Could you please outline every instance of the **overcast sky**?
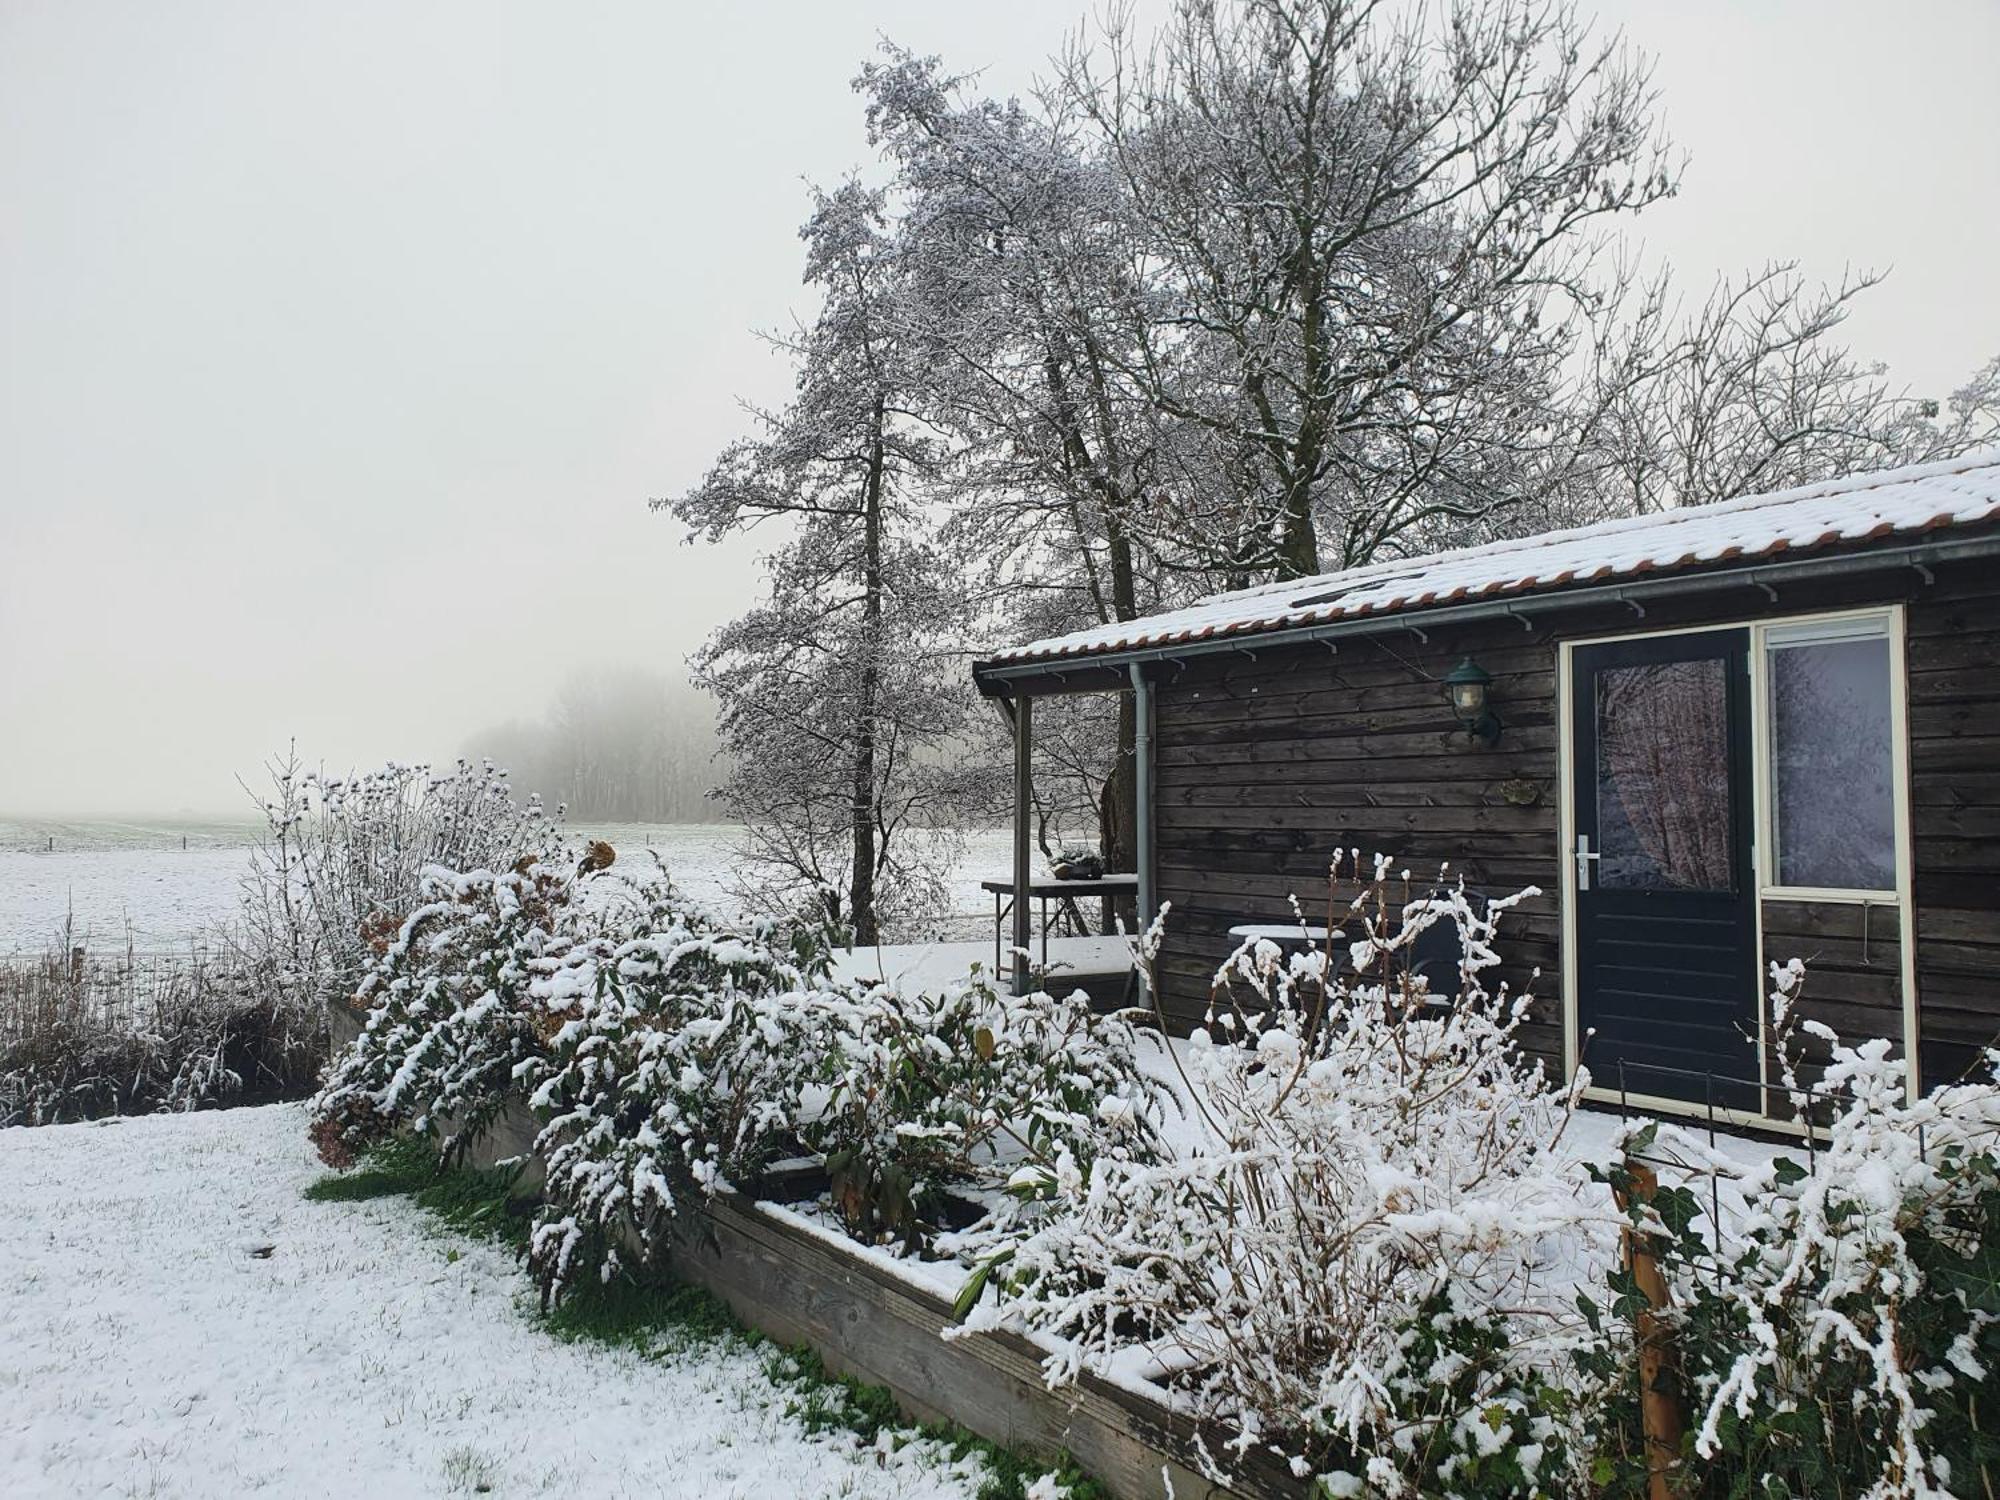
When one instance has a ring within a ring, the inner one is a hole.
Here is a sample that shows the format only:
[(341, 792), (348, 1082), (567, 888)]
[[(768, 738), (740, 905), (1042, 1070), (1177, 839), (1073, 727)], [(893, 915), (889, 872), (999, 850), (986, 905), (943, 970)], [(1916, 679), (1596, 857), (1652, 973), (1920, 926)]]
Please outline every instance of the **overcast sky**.
[[(689, 549), (645, 500), (684, 489), (743, 424), (734, 398), (781, 399), (785, 370), (750, 334), (805, 306), (797, 284), (804, 177), (832, 181), (866, 149), (849, 78), (882, 33), (1019, 91), (1086, 8), (1081, 0), (578, 5), (0, 0), (0, 812), (175, 812), (238, 808), (234, 778), (290, 739), (335, 766), (449, 754), (483, 724), (539, 713), (565, 674), (597, 667), (673, 670), (754, 584), (749, 550)], [(1880, 5), (1626, 0), (1597, 10), (1653, 56), (1670, 129), (1692, 157), (1681, 196), (1645, 215), (1646, 244), (1698, 290), (1716, 273), (1778, 256), (1835, 279), (1847, 264), (1894, 268), (1849, 326), (1853, 343), (1923, 393), (1942, 395), (2000, 348), (2000, 0)]]

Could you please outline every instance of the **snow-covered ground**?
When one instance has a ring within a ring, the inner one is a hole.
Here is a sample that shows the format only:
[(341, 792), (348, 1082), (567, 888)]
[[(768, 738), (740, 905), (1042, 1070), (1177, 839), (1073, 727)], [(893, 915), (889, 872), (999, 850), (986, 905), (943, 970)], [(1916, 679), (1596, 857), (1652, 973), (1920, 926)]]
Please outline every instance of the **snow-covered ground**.
[[(181, 948), (193, 933), (228, 919), (236, 910), (254, 823), (73, 823), (0, 821), (0, 953), (41, 950), (73, 915), (78, 938), (93, 947), (124, 947), (128, 934), (141, 951)], [(608, 838), (623, 859), (641, 863), (651, 851), (659, 854), (675, 881), (699, 900), (725, 905), (737, 829), (730, 825), (577, 824), (578, 835)], [(990, 931), (991, 899), (977, 881), (1009, 868), (1008, 834), (993, 832), (975, 835), (952, 885), (950, 914), (958, 934), (972, 938)]]
[(525, 1279), (505, 1249), (433, 1232), (421, 1212), (401, 1199), (313, 1204), (300, 1195), (320, 1171), (305, 1142), (301, 1105), (0, 1131), (0, 1496), (431, 1496), (455, 1494), (687, 1497), (972, 1497), (985, 1471), (923, 1441), (890, 1454), (841, 1433), (807, 1434), (749, 1352), (707, 1344), (664, 1361), (551, 1337), (536, 1326)]

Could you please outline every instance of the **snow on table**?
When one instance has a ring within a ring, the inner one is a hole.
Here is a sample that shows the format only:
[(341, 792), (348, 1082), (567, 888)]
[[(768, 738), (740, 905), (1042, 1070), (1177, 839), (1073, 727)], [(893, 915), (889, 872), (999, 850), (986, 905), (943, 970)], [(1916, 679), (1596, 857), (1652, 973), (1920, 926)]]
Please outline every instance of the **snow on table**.
[(535, 1325), (526, 1281), (507, 1249), (433, 1232), (421, 1212), (402, 1199), (311, 1204), (300, 1193), (321, 1172), (304, 1141), (304, 1109), (296, 1105), (0, 1132), (0, 1449), (0, 1496), (124, 1495), (436, 1496), (486, 1488), (494, 1495), (972, 1497), (986, 1474), (925, 1441), (884, 1453), (843, 1433), (807, 1434), (748, 1350), (703, 1343), (674, 1358), (650, 1363), (627, 1351), (558, 1341)]

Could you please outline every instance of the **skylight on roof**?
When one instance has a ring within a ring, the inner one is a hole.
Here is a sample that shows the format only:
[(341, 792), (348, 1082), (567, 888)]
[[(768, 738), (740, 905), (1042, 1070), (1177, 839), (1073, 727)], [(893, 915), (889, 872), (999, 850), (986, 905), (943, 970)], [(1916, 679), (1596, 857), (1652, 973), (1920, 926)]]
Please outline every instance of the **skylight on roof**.
[(1367, 578), (1354, 580), (1326, 590), (1289, 601), (1287, 609), (1304, 609), (1332, 603), (1358, 591), (1383, 589), (1414, 581), (1419, 576), (1416, 572), (1384, 578)]

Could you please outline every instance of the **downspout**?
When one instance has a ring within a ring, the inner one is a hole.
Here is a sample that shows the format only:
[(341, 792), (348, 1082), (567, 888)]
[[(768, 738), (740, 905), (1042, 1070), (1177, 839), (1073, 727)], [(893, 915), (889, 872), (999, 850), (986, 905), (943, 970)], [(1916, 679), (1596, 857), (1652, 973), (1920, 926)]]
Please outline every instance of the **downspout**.
[(1015, 759), (1015, 794), (1013, 860), (1013, 993), (1026, 996), (1032, 989), (1029, 954), (1031, 939), (1030, 925), (1032, 762), (1031, 711), (1032, 699), (1023, 693), (1012, 699)]
[(1127, 665), (1134, 695), (1134, 716), (1135, 858), (1137, 882), (1135, 912), (1137, 936), (1143, 933), (1156, 914), (1154, 886), (1154, 853), (1152, 713), (1153, 705), (1151, 683), (1140, 664), (1134, 661)]

